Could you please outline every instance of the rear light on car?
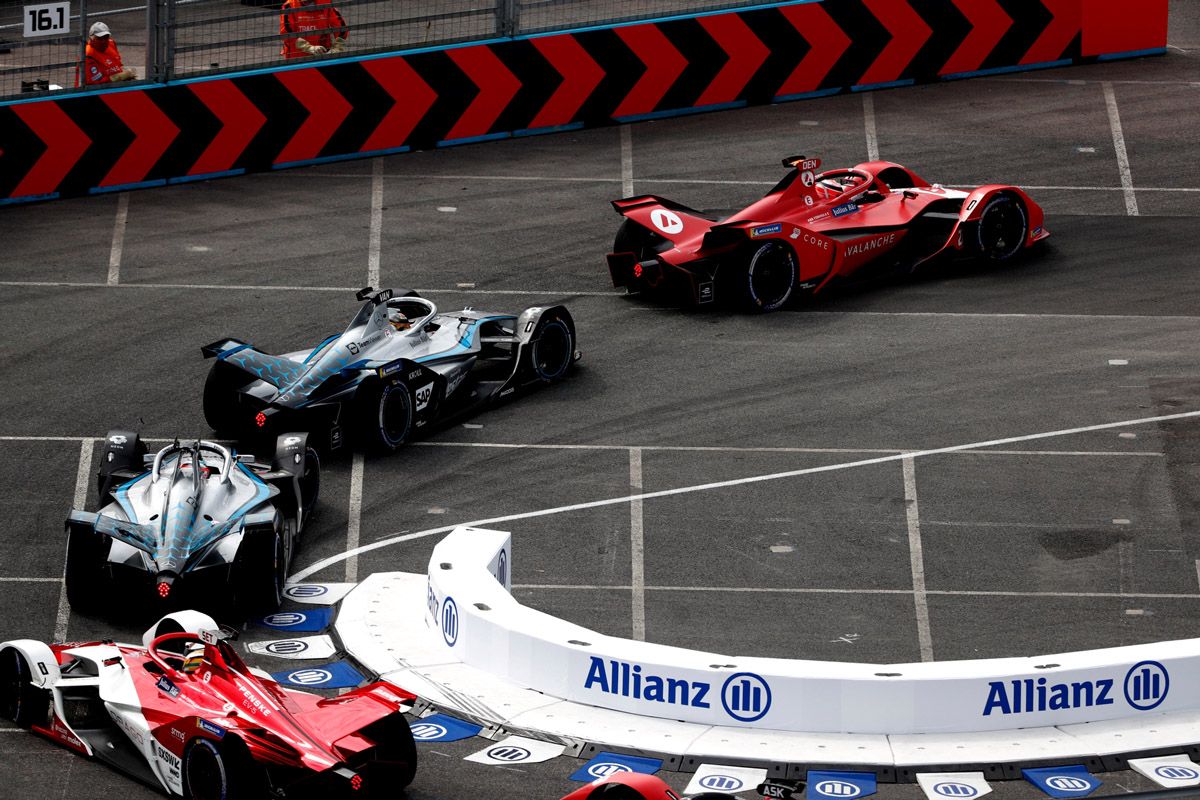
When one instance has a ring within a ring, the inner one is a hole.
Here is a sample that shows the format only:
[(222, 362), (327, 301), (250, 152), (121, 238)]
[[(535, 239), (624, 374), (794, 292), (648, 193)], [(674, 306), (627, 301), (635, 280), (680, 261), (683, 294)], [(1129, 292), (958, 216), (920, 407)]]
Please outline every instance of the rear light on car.
[(260, 411), (255, 417), (255, 422), (257, 427), (261, 428), (265, 427), (266, 421), (266, 415)]
[(641, 278), (643, 273), (643, 269), (642, 264), (638, 263), (633, 266), (633, 274), (635, 278)]
[(157, 583), (157, 592), (160, 598), (165, 599), (169, 596), (171, 589), (171, 584), (165, 581)]
[(356, 774), (351, 778), (350, 783), (351, 788), (356, 791), (361, 790), (364, 784), (364, 781), (361, 775)]

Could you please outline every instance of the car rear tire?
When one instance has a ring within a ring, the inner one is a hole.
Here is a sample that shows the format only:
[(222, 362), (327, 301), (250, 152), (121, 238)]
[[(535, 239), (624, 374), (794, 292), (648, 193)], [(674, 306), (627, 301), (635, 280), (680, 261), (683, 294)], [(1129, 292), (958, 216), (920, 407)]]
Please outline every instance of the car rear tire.
[(360, 444), (364, 449), (377, 452), (394, 452), (407, 441), (412, 431), (414, 414), (412, 396), (405, 384), (398, 382), (385, 383), (373, 382), (361, 388), (358, 412)]
[(632, 252), (638, 261), (650, 260), (656, 256), (656, 246), (663, 241), (661, 237), (630, 219), (624, 219), (621, 224), (614, 239), (613, 253)]
[(401, 714), (395, 714), (373, 725), (372, 732), (379, 732), (381, 743), (377, 748), (376, 759), (369, 774), (368, 797), (391, 796), (411, 784), (416, 775), (418, 759), (416, 744), (407, 721)]
[(529, 365), (532, 372), (543, 383), (552, 383), (564, 377), (574, 362), (575, 342), (571, 328), (566, 321), (556, 316), (546, 316), (539, 321), (531, 337), (529, 348)]
[(286, 536), (290, 534), (290, 530), (277, 528), (269, 534), (263, 530), (245, 534), (236, 562), (234, 594), (239, 612), (247, 616), (276, 611), (283, 601), (288, 567)]
[(202, 402), (204, 416), (211, 429), (218, 434), (232, 434), (237, 432), (239, 427), (244, 428), (244, 424), (240, 425), (237, 416), (237, 393), (250, 382), (251, 377), (241, 370), (218, 360), (213, 365), (206, 379), (203, 391)]
[(1002, 263), (1012, 260), (1022, 252), (1028, 233), (1028, 216), (1021, 200), (1010, 194), (998, 194), (989, 199), (981, 212), (977, 228), (977, 244), (980, 257), (989, 263)]
[(766, 313), (780, 309), (789, 301), (797, 288), (799, 273), (796, 255), (791, 247), (779, 240), (771, 240), (752, 246), (744, 270), (741, 274), (742, 281), (741, 294), (743, 308), (752, 313)]
[(301, 525), (296, 534), (296, 542), (298, 546), (302, 532), (309, 526), (314, 515), (320, 492), (320, 459), (316, 448), (308, 447), (305, 453), (304, 469), (298, 479), (302, 508)]
[(50, 691), (34, 686), (31, 682), (31, 672), (24, 656), (16, 648), (8, 647), (0, 651), (0, 717), (8, 720), (23, 728), (28, 728), (36, 724), (44, 724), (47, 719), (50, 700)]
[(184, 788), (191, 800), (255, 800), (266, 795), (268, 789), (263, 768), (255, 763), (240, 741), (231, 739), (217, 743), (205, 738), (196, 738), (191, 741), (185, 750), (182, 768)]
[(107, 569), (107, 559), (112, 540), (108, 537), (91, 531), (81, 530), (71, 526), (68, 531), (68, 539), (65, 569), (65, 586), (67, 598), (71, 608), (78, 612), (93, 613), (102, 608), (106, 601), (110, 581)]

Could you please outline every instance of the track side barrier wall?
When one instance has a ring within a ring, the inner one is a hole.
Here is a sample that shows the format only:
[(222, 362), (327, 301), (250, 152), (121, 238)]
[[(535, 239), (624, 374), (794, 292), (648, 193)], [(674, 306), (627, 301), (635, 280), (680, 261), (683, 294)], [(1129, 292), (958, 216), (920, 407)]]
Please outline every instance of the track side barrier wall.
[(984, 732), (1136, 718), (1200, 709), (1200, 643), (1197, 639), (1024, 658), (884, 665), (778, 659), (702, 652), (606, 636), (521, 605), (510, 595), (511, 537), (505, 532), (458, 528), (436, 546), (429, 562), (426, 623), (439, 632), (446, 656), (544, 694), (583, 704), (651, 717), (704, 724), (814, 733), (910, 734)]
[(859, 90), (1165, 52), (1168, 0), (1140, 0), (1134, 10), (1126, 0), (800, 0), (745, 9), (384, 55), (323, 61), (318, 64), (0, 104), (0, 202), (25, 201), (187, 181), (341, 159)]

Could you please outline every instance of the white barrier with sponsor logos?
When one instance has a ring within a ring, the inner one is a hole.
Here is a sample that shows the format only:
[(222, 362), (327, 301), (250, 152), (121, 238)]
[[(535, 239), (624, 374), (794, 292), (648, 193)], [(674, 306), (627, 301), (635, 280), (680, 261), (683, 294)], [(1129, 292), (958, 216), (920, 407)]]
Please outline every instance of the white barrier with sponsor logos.
[(438, 643), (448, 657), (536, 691), (573, 702), (641, 715), (703, 724), (820, 733), (910, 734), (971, 732), (1065, 725), (1200, 709), (1200, 682), (1192, 677), (1200, 666), (1200, 639), (1024, 658), (886, 665), (777, 659), (701, 652), (606, 636), (521, 605), (510, 595), (511, 537), (503, 532), (459, 527), (436, 546), (429, 562), (425, 623), (439, 631)]

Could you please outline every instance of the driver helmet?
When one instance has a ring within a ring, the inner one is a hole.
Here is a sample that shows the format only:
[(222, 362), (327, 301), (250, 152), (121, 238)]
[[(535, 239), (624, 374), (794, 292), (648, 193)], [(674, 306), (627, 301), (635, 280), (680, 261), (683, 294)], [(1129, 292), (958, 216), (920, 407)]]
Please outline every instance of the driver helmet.
[(204, 661), (205, 645), (193, 642), (188, 644), (185, 649), (182, 667), (182, 672), (189, 674), (193, 673), (201, 667)]
[(388, 308), (388, 320), (397, 331), (404, 331), (411, 328), (411, 322), (407, 316), (401, 311), (395, 308)]

